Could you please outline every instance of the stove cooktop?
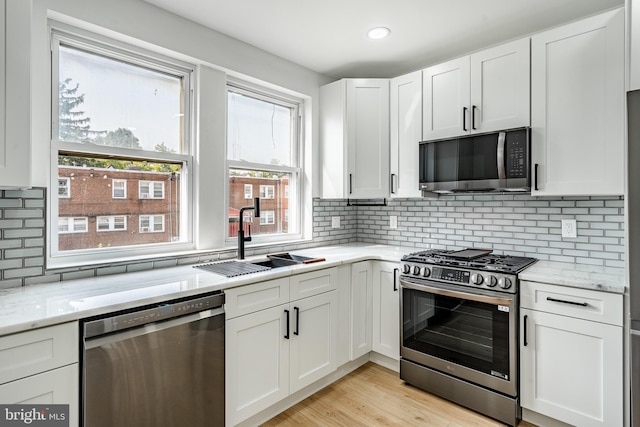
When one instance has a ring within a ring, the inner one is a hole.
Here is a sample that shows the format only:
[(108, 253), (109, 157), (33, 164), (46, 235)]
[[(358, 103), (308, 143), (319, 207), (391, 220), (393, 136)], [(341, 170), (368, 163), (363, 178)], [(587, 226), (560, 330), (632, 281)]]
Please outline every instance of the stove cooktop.
[(403, 257), (401, 261), (406, 261), (427, 264), (453, 266), (486, 271), (494, 271), (515, 274), (537, 261), (535, 258), (493, 254), (491, 250), (468, 248), (468, 249), (452, 251), (446, 250), (428, 250), (412, 253)]

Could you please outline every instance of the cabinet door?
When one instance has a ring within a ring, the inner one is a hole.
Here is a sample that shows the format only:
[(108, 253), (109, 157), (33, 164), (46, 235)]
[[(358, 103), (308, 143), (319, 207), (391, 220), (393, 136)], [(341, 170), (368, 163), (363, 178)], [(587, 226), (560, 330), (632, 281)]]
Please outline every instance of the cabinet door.
[(623, 426), (623, 333), (621, 327), (609, 325), (526, 309), (521, 309), (521, 403), (522, 407), (570, 424), (580, 426)]
[(390, 197), (420, 197), (419, 184), (419, 145), (422, 135), (422, 72), (419, 71), (390, 80)]
[(48, 371), (4, 384), (0, 388), (0, 401), (4, 404), (69, 404), (69, 426), (74, 427), (79, 426), (79, 378), (78, 363), (70, 365)]
[(372, 348), (372, 325), (373, 273), (371, 261), (365, 261), (352, 264), (351, 291), (351, 319), (350, 323), (351, 337), (351, 361), (370, 352)]
[(225, 353), (226, 391), (226, 415), (227, 425), (234, 425), (285, 398), (289, 395), (289, 340), (285, 338), (287, 317), (285, 310), (289, 310), (289, 304), (283, 305), (227, 320), (226, 325), (226, 349)]
[(348, 166), (346, 181), (347, 189), (346, 198), (374, 198), (389, 197), (389, 81), (385, 79), (351, 79), (347, 81), (346, 91), (347, 145)]
[(373, 341), (372, 347), (374, 351), (396, 360), (400, 359), (399, 348), (399, 330), (400, 326), (399, 321), (399, 288), (396, 278), (397, 264), (388, 262), (375, 262), (373, 266)]
[(532, 36), (532, 152), (534, 179), (532, 195), (622, 195), (624, 191), (624, 11), (619, 9), (579, 21)]
[(0, 37), (0, 96), (0, 172), (0, 188), (26, 188), (31, 186), (31, 118), (30, 98), (31, 83), (30, 78), (31, 0), (1, 0), (0, 5), (0, 17), (3, 27)]
[(335, 371), (337, 367), (337, 293), (333, 291), (296, 301), (290, 304), (291, 310), (290, 375), (290, 389), (293, 393)]
[(430, 140), (467, 134), (470, 129), (469, 103), (470, 97), (470, 57), (465, 57), (446, 62), (423, 70), (423, 140)]
[(471, 94), (471, 133), (493, 131), (526, 126), (530, 126), (530, 38), (525, 38), (476, 53), (470, 56)]

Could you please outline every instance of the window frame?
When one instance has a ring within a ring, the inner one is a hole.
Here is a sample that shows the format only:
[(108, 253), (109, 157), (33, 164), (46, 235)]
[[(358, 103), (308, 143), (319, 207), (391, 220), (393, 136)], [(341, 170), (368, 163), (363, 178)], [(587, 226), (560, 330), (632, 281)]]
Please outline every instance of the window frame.
[[(245, 200), (254, 198), (253, 197), (253, 185), (251, 184), (244, 184), (244, 196)], [(248, 189), (249, 191), (246, 190)]]
[(275, 220), (276, 214), (275, 216), (275, 211), (271, 210), (267, 210), (269, 211), (263, 211), (261, 212), (260, 221), (260, 225), (273, 225), (275, 224)]
[[(294, 242), (303, 239), (306, 233), (304, 217), (305, 213), (305, 204), (304, 181), (307, 177), (303, 168), (305, 164), (305, 145), (304, 130), (302, 125), (305, 121), (303, 115), (305, 110), (304, 99), (238, 79), (228, 78), (225, 102), (227, 106), (229, 101), (228, 95), (230, 91), (271, 103), (286, 106), (292, 109), (291, 133), (293, 140), (290, 153), (292, 166), (276, 165), (229, 159), (227, 151), (228, 142), (225, 138), (226, 179), (225, 186), (225, 208), (229, 207), (230, 196), (229, 191), (229, 171), (233, 169), (290, 174), (289, 185), (293, 192), (297, 212), (294, 216), (293, 221), (287, 223), (289, 230), (293, 228), (298, 231), (278, 234), (257, 234), (252, 236), (253, 245)], [(237, 238), (225, 234), (227, 247), (237, 246)], [(226, 229), (228, 225), (226, 220), (223, 225)], [(289, 210), (293, 206), (289, 204)]]
[[(61, 251), (59, 248), (57, 227), (48, 227), (47, 268), (52, 268), (103, 263), (111, 260), (148, 258), (154, 256), (161, 256), (171, 253), (190, 251), (196, 249), (195, 216), (197, 198), (194, 187), (195, 163), (194, 117), (196, 116), (194, 96), (197, 66), (149, 50), (55, 21), (49, 20), (51, 51), (50, 73), (51, 81), (51, 110), (50, 181), (58, 176), (58, 154), (155, 162), (176, 164), (181, 166), (181, 196), (180, 210), (182, 219), (179, 232), (181, 237), (180, 241), (149, 244), (144, 243), (117, 247), (82, 249)], [(67, 46), (177, 77), (182, 81), (181, 105), (182, 105), (181, 153), (161, 152), (60, 141), (58, 127), (59, 110), (58, 106), (59, 88), (59, 45)], [(49, 186), (48, 221), (57, 224), (59, 210), (58, 199)]]
[(260, 198), (262, 199), (266, 199), (270, 200), (275, 199), (275, 185), (260, 185)]
[[(138, 183), (138, 198), (142, 200), (143, 199), (165, 200), (165, 186), (163, 181), (145, 180), (139, 180)], [(156, 185), (160, 185), (161, 189), (161, 197), (156, 197), (155, 193), (157, 193), (155, 189)], [(148, 188), (148, 193), (143, 197), (142, 187), (146, 185)]]
[[(96, 216), (96, 232), (100, 233), (105, 232), (112, 232), (127, 231), (127, 215), (110, 215), (106, 216)], [(100, 220), (105, 218), (108, 219), (108, 224), (109, 228), (101, 230), (99, 227)], [(123, 225), (124, 223), (124, 228), (115, 228), (115, 218), (124, 218)]]
[[(129, 180), (123, 179), (114, 179), (116, 178), (112, 179), (112, 199), (119, 199), (117, 200), (127, 199), (127, 181)], [(115, 195), (116, 186), (114, 185), (117, 183), (122, 183), (123, 185), (123, 196), (121, 197)]]
[[(139, 216), (139, 224), (138, 229), (139, 233), (143, 234), (152, 233), (163, 233), (165, 230), (165, 215), (161, 214), (144, 214)], [(149, 224), (149, 230), (145, 231), (142, 230), (142, 224), (143, 218), (148, 218)], [(161, 218), (161, 226), (162, 226), (160, 230), (155, 230), (156, 220), (157, 218)]]
[[(88, 233), (88, 228), (89, 222), (87, 216), (74, 216), (72, 217), (59, 217), (57, 222), (58, 226), (57, 228), (59, 234), (71, 234)], [(67, 219), (68, 230), (63, 232), (59, 232), (59, 220)], [(86, 227), (82, 230), (75, 230), (75, 222), (84, 223)]]

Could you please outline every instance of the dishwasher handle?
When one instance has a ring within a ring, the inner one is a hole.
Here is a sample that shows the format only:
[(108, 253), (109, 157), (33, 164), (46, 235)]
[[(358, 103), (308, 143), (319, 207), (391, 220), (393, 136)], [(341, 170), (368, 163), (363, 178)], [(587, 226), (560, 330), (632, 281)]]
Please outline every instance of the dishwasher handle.
[(150, 323), (133, 328), (124, 330), (119, 332), (85, 339), (84, 344), (84, 350), (88, 350), (124, 340), (133, 338), (161, 331), (182, 325), (206, 319), (215, 316), (224, 315), (224, 308), (219, 308), (207, 310), (159, 322)]
[(222, 308), (225, 301), (225, 295), (221, 290), (204, 296), (177, 299), (151, 306), (147, 306), (115, 315), (105, 316), (84, 321), (82, 331), (85, 339), (108, 334), (145, 325), (151, 323), (163, 321), (189, 314), (200, 312), (216, 308)]

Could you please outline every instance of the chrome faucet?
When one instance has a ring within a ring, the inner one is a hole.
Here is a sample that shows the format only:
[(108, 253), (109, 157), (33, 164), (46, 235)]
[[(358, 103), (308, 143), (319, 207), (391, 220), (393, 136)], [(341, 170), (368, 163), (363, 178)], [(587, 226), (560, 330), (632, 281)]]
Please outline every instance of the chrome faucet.
[(238, 242), (238, 259), (244, 259), (245, 247), (245, 242), (251, 241), (251, 226), (249, 223), (249, 235), (245, 237), (245, 234), (243, 226), (243, 219), (244, 211), (249, 210), (254, 210), (256, 219), (260, 217), (260, 200), (257, 196), (254, 200), (254, 206), (248, 206), (240, 208), (239, 217), (239, 228), (237, 236)]

